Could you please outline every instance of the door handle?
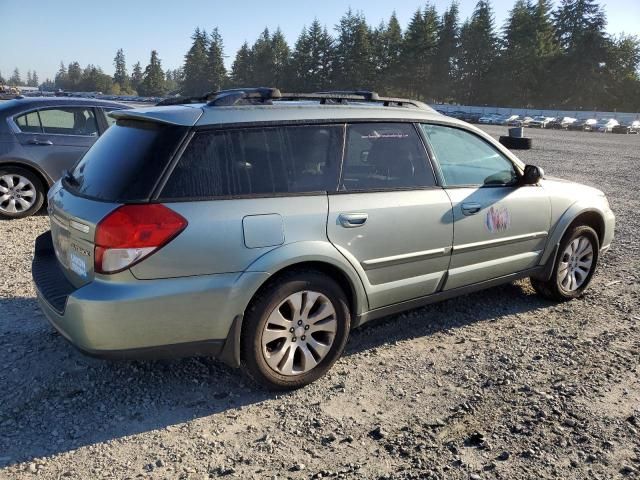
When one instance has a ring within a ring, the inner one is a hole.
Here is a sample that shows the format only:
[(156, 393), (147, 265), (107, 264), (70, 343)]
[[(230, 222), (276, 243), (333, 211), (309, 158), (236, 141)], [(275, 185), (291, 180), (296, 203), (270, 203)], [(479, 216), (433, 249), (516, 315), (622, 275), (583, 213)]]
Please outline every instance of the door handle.
[(44, 146), (49, 145), (53, 145), (53, 142), (49, 140), (42, 140), (36, 139), (32, 139), (28, 141), (29, 144), (36, 145), (40, 145)]
[(473, 215), (477, 213), (482, 209), (482, 205), (478, 203), (473, 202), (471, 203), (463, 203), (461, 207), (464, 215)]
[(353, 228), (363, 226), (366, 222), (368, 218), (368, 214), (364, 213), (344, 213), (339, 215), (338, 219), (340, 224), (345, 228)]

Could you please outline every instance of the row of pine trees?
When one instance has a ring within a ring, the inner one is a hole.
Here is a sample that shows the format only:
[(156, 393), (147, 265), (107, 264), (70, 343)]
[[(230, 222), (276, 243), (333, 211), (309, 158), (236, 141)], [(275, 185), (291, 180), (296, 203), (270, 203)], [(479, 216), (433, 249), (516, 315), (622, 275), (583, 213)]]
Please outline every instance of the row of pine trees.
[(56, 88), (158, 96), (166, 94), (199, 95), (224, 88), (247, 86), (276, 86), (282, 90), (310, 92), (319, 90), (368, 89), (388, 95), (417, 98), (428, 102), (544, 108), (619, 110), (640, 110), (640, 40), (630, 35), (609, 36), (606, 31), (606, 15), (598, 0), (562, 0), (554, 10), (551, 0), (517, 0), (500, 31), (496, 25), (490, 0), (479, 0), (470, 18), (461, 22), (457, 0), (441, 15), (431, 3), (416, 10), (404, 31), (395, 14), (377, 26), (370, 26), (362, 13), (348, 10), (331, 32), (316, 19), (304, 29), (291, 47), (281, 31), (265, 29), (251, 46), (246, 41), (237, 52), (229, 70), (225, 66), (224, 42), (217, 28), (209, 32), (197, 28), (192, 36), (192, 43), (181, 68), (164, 71), (155, 49), (145, 70), (136, 62), (129, 76), (122, 48), (114, 59), (115, 72), (112, 78), (91, 64), (82, 69), (76, 61), (61, 67), (52, 85)]

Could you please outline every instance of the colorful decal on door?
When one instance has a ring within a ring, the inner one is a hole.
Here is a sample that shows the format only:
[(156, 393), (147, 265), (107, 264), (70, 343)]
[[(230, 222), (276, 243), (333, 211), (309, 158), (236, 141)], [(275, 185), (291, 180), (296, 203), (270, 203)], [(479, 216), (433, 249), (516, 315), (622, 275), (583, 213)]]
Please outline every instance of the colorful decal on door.
[(490, 233), (506, 231), (510, 226), (511, 219), (510, 218), (510, 214), (507, 208), (501, 207), (496, 207), (492, 206), (487, 212), (486, 217), (486, 226)]

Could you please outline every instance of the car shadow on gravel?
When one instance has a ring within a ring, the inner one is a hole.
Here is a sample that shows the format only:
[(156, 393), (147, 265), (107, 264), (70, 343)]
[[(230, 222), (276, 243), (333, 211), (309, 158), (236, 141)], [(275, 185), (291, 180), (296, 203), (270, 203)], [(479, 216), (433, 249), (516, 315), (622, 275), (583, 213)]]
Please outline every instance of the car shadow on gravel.
[(505, 316), (529, 312), (549, 307), (553, 303), (535, 294), (527, 281), (522, 280), (436, 303), (400, 314), (381, 318), (367, 323), (352, 333), (345, 355), (351, 355), (389, 343), (427, 336), (440, 332), (453, 332), (475, 322), (496, 321)]
[[(5, 367), (0, 373), (0, 467), (66, 452), (88, 445), (115, 440), (145, 432), (167, 429), (190, 436), (190, 427), (186, 422), (221, 413), (232, 419), (239, 415), (241, 407), (274, 399), (277, 395), (257, 388), (249, 383), (238, 372), (212, 359), (192, 358), (170, 361), (140, 361), (118, 362), (93, 359), (80, 354), (49, 326), (32, 298), (0, 299), (0, 312), (8, 312), (0, 320), (0, 361)], [(503, 316), (535, 310), (550, 305), (538, 297), (527, 293), (521, 284), (503, 286), (375, 321), (353, 332), (345, 355), (351, 355), (390, 343), (457, 329), (476, 322), (498, 319)], [(211, 421), (206, 428), (214, 432), (218, 427)]]

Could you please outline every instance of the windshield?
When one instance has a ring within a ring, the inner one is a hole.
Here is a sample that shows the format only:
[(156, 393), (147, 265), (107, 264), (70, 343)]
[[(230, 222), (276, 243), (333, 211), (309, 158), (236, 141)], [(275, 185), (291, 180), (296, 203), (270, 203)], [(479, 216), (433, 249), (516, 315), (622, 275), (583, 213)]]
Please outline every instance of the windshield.
[(107, 130), (69, 174), (63, 180), (67, 189), (88, 197), (109, 201), (138, 201), (147, 200), (166, 165), (186, 134), (188, 128), (139, 121), (121, 120)]

